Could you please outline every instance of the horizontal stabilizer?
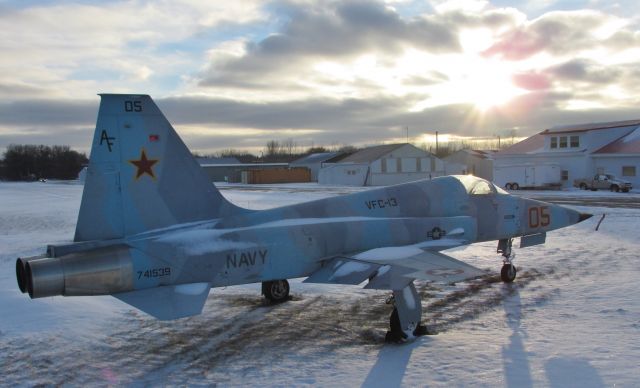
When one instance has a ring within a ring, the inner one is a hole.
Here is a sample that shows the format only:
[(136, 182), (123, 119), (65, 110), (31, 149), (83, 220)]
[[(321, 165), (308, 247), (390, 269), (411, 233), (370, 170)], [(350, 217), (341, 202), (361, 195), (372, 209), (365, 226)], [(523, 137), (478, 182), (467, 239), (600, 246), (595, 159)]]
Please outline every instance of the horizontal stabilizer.
[(170, 320), (200, 314), (206, 301), (211, 287), (209, 283), (192, 283), (173, 286), (164, 286), (122, 293), (114, 294), (113, 296), (130, 305), (135, 307), (160, 320)]

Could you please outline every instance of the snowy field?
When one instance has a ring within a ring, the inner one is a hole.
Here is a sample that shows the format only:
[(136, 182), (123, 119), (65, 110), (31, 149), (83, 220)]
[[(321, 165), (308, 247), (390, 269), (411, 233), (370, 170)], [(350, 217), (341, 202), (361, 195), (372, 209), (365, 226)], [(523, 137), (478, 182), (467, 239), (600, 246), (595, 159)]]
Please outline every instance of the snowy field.
[[(446, 286), (418, 285), (423, 298), (423, 321), (438, 333), (404, 345), (385, 345), (383, 340), (391, 307), (384, 304), (388, 293), (352, 287), (301, 284), (301, 279), (291, 281), (293, 301), (270, 307), (263, 302), (258, 284), (212, 290), (202, 315), (169, 322), (159, 322), (111, 297), (48, 298), (32, 300), (19, 292), (15, 279), (15, 258), (43, 253), (46, 244), (69, 242), (73, 235), (82, 189), (81, 184), (43, 183), (0, 183), (0, 385), (218, 385), (227, 386), (261, 385), (382, 386), (501, 386), (518, 387), (541, 386), (563, 387), (640, 386), (640, 240), (640, 195), (602, 192), (522, 192), (517, 195), (548, 198), (597, 215), (581, 224), (549, 233), (546, 245), (516, 250), (517, 281), (509, 286), (497, 281), (501, 260), (495, 252), (496, 243), (483, 243), (448, 251), (450, 255), (487, 270), (487, 275), (477, 280)], [(322, 187), (315, 185), (295, 185), (247, 187), (224, 185), (221, 193), (240, 206), (261, 209), (357, 191), (363, 188)], [(593, 229), (603, 213), (607, 215), (598, 232)]]

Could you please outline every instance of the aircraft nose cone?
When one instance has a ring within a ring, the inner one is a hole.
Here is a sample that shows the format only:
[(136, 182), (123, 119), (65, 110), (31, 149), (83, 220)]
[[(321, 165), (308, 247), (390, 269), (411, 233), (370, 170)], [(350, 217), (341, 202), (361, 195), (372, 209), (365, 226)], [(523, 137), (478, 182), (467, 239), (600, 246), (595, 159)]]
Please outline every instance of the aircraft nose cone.
[(592, 217), (594, 215), (587, 213), (580, 213), (578, 222), (581, 222), (588, 219)]

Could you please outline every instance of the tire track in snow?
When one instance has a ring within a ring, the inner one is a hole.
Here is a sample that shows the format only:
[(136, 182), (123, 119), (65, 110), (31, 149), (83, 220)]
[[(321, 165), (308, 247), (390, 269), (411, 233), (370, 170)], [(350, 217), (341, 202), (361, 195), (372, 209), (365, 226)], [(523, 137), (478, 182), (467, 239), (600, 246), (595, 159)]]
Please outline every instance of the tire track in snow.
[[(552, 268), (546, 269), (531, 269), (520, 272), (515, 282), (510, 284), (504, 284), (501, 280), (499, 275), (488, 275), (475, 280), (457, 290), (451, 292), (434, 302), (423, 304), (423, 321), (432, 332), (441, 333), (453, 329), (458, 323), (479, 318), (482, 314), (492, 310), (502, 305), (505, 299), (528, 287), (531, 283), (556, 274), (556, 270)], [(532, 290), (533, 294), (527, 298), (535, 301), (529, 307), (542, 304), (558, 293), (558, 289), (541, 286)]]
[[(359, 347), (364, 353), (382, 348), (392, 306), (384, 304), (389, 292), (376, 292), (370, 295), (349, 297), (325, 295), (294, 296), (293, 300), (279, 305), (268, 305), (258, 294), (211, 295), (202, 315), (173, 322), (161, 322), (136, 312), (130, 312), (116, 322), (105, 322), (104, 331), (99, 335), (71, 341), (53, 334), (48, 338), (35, 338), (1, 343), (0, 350), (7, 356), (4, 361), (0, 356), (0, 368), (8, 373), (6, 382), (20, 382), (20, 375), (32, 382), (35, 376), (56, 376), (56, 381), (38, 381), (43, 384), (84, 384), (97, 381), (118, 384), (134, 382), (150, 384), (195, 384), (204, 382), (233, 383), (230, 377), (265, 370), (278, 361), (277, 354), (296, 355), (306, 359), (331, 354), (338, 348)], [(531, 287), (534, 282), (555, 274), (555, 269), (526, 270), (519, 273), (517, 283), (502, 285), (498, 275), (492, 274), (440, 291), (431, 284), (418, 284), (419, 293), (427, 297), (442, 291), (445, 295), (432, 301), (423, 300), (423, 320), (431, 330), (442, 333), (455, 328), (459, 323), (475, 319), (501, 305), (503, 301), (518, 290), (529, 287), (532, 292), (526, 298), (534, 309), (558, 291), (545, 286)]]

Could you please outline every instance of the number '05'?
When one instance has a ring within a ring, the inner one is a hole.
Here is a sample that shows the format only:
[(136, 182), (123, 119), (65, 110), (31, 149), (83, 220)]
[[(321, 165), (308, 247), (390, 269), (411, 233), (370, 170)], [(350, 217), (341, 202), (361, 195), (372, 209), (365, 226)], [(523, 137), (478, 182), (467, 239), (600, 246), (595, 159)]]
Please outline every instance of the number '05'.
[(529, 225), (530, 228), (535, 228), (547, 226), (551, 223), (551, 217), (548, 206), (541, 206), (539, 207), (532, 207), (528, 209), (528, 213)]

